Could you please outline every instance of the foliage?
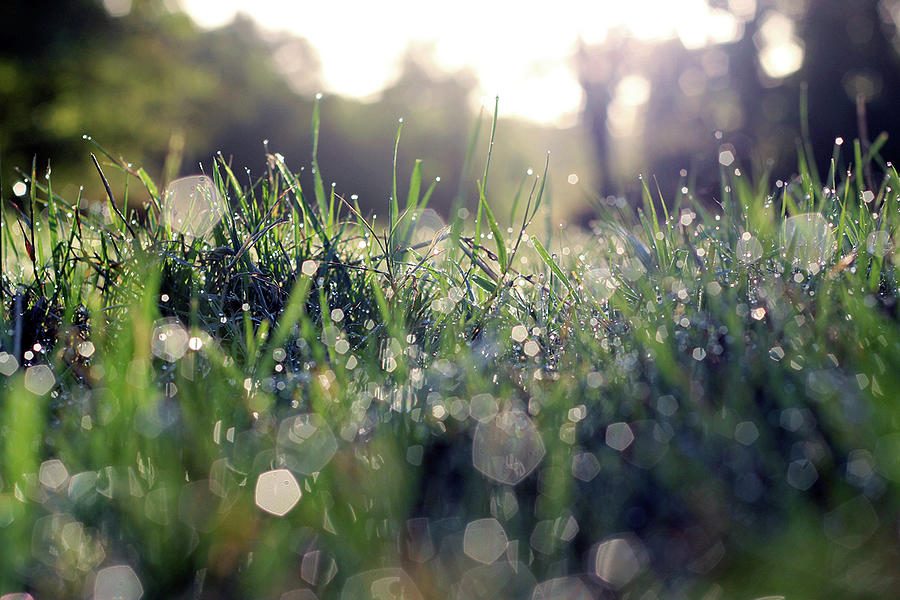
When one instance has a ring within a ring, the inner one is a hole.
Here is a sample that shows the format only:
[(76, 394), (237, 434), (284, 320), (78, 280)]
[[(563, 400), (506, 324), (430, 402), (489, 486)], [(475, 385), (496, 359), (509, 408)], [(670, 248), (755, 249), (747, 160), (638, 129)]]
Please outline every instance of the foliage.
[[(142, 165), (161, 187), (179, 175), (209, 167), (208, 157), (220, 149), (246, 186), (245, 167), (255, 177), (265, 171), (264, 144), (278, 149), (292, 161), (313, 143), (308, 116), (316, 93), (322, 89), (320, 66), (314, 49), (302, 38), (260, 30), (247, 16), (210, 32), (198, 28), (187, 15), (167, 9), (171, 4), (153, 0), (134, 1), (130, 14), (113, 18), (99, 0), (67, 0), (51, 11), (26, 0), (11, 0), (0, 5), (0, 21), (16, 25), (0, 41), (0, 172), (6, 193), (19, 178), (15, 168), (30, 164), (35, 156), (42, 175), (51, 163), (57, 191), (73, 198), (83, 185), (85, 202), (104, 202), (104, 193), (85, 151), (84, 134), (100, 141), (137, 165)], [(323, 100), (320, 163), (324, 174), (338, 174), (339, 193), (356, 196), (365, 210), (384, 216), (390, 189), (382, 174), (391, 168), (391, 144), (398, 117), (408, 121), (397, 169), (407, 181), (415, 158), (423, 158), (426, 178), (442, 177), (443, 185), (436, 190), (432, 205), (445, 215), (461, 193), (474, 209), (477, 192), (462, 164), (474, 115), (470, 107), (475, 81), (470, 72), (444, 73), (434, 65), (431, 48), (411, 46), (396, 78), (379, 96), (368, 101), (329, 96)], [(505, 119), (502, 124), (504, 151), (497, 167), (511, 176), (498, 178), (497, 185), (510, 197), (532, 158), (525, 149), (533, 145), (554, 150), (557, 179), (574, 172), (589, 182), (594, 168), (585, 133), (579, 127), (562, 131)], [(558, 216), (569, 217), (581, 203), (582, 190), (562, 185), (555, 193)], [(129, 199), (139, 209), (149, 196), (132, 186)], [(110, 186), (120, 198), (124, 193), (124, 179), (111, 173)], [(313, 185), (310, 172), (299, 173), (304, 185)]]

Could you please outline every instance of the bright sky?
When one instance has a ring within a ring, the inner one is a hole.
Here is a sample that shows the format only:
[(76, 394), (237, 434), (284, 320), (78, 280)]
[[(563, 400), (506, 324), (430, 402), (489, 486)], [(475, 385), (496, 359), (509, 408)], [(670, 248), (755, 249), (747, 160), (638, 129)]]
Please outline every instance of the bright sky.
[[(229, 23), (238, 11), (248, 13), (266, 29), (291, 32), (309, 40), (320, 54), (326, 92), (359, 97), (371, 97), (398, 75), (399, 60), (411, 42), (434, 42), (438, 64), (446, 69), (472, 68), (480, 82), (479, 97), (501, 96), (501, 114), (521, 116), (541, 123), (570, 124), (581, 107), (583, 96), (570, 58), (579, 37), (588, 43), (601, 42), (612, 28), (623, 28), (636, 37), (654, 40), (678, 36), (689, 48), (737, 37), (739, 24), (729, 11), (711, 10), (704, 0), (570, 0), (502, 2), (458, 0), (452, 3), (423, 0), (327, 0), (314, 2), (293, 0), (179, 0), (182, 6), (205, 28)], [(755, 9), (755, 0), (729, 0), (729, 8), (736, 13)]]

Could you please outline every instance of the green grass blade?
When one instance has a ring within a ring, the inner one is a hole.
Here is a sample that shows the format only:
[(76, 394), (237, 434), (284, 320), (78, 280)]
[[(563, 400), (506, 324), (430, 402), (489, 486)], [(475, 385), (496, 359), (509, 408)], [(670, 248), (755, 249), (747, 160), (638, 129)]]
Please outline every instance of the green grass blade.
[[(320, 129), (320, 104), (321, 96), (317, 94), (313, 107), (312, 122), (313, 134), (312, 166), (314, 179), (314, 193), (318, 208), (318, 213), (323, 221), (327, 218), (325, 193), (323, 180), (317, 158)], [(324, 225), (325, 230), (330, 233), (332, 227), (332, 223), (326, 221)]]
[(495, 239), (497, 249), (498, 259), (502, 272), (506, 272), (508, 266), (507, 257), (507, 251), (504, 238), (491, 209), (484, 195), (483, 188), (480, 194), (480, 204), (483, 210), (483, 214), (487, 219), (489, 227)]
[(573, 284), (558, 265), (551, 257), (538, 239), (534, 237), (532, 239), (534, 246), (540, 257), (549, 268), (554, 275), (566, 286), (573, 297), (578, 298), (577, 292)]

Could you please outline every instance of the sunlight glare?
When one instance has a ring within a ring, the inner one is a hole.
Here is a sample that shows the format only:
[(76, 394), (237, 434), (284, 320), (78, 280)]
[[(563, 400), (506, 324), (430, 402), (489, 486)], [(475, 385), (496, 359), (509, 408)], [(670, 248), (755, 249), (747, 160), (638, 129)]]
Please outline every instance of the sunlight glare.
[(550, 11), (545, 4), (527, 0), (511, 10), (508, 4), (464, 0), (451, 6), (400, 0), (389, 3), (346, 1), (295, 4), (266, 0), (181, 0), (183, 6), (200, 26), (210, 28), (227, 24), (240, 12), (251, 15), (263, 28), (279, 31), (287, 30), (308, 39), (321, 58), (324, 91), (370, 100), (399, 76), (403, 57), (408, 48), (426, 49), (434, 55), (423, 59), (444, 70), (472, 69), (481, 85), (472, 96), (476, 107), (481, 97), (500, 95), (504, 114), (557, 125), (572, 125), (582, 107), (583, 95), (571, 56), (580, 41), (589, 44), (603, 43), (614, 31), (645, 41), (679, 38), (688, 49), (739, 39), (745, 18), (755, 10), (755, 0), (729, 0), (728, 10), (710, 8), (705, 0), (643, 0), (627, 3), (611, 0), (559, 0)]
[(765, 74), (774, 79), (781, 79), (799, 70), (803, 63), (804, 49), (797, 38), (793, 21), (785, 15), (776, 11), (770, 11), (764, 18), (755, 39), (756, 43), (760, 50), (759, 55), (760, 64)]

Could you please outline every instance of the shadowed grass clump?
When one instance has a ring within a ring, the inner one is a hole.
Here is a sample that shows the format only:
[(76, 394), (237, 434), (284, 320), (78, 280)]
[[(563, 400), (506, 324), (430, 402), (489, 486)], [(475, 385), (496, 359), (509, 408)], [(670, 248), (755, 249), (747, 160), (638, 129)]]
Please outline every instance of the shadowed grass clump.
[[(487, 155), (473, 223), (453, 215), (448, 225), (426, 205), (435, 185), (424, 186), (418, 162), (406, 187), (394, 175), (388, 219), (381, 224), (324, 183), (313, 150), (311, 191), (279, 154), (268, 154), (268, 171), (245, 185), (222, 157), (183, 194), (175, 181), (162, 192), (145, 172), (109, 155), (96, 167), (144, 188), (150, 200), (141, 212), (109, 196), (106, 206), (59, 198), (31, 167), (24, 196), (4, 202), (0, 406), (0, 525), (6, 545), (0, 565), (0, 593), (29, 592), (36, 598), (96, 597), (197, 598), (712, 598), (760, 596), (882, 598), (898, 587), (897, 501), (900, 478), (900, 341), (895, 246), (900, 178), (875, 145), (845, 157), (839, 144), (824, 179), (800, 150), (797, 176), (772, 183), (767, 174), (751, 180), (727, 145), (721, 149), (721, 191), (715, 206), (697, 204), (686, 186), (670, 199), (645, 189), (639, 207), (613, 197), (598, 200), (592, 229), (540, 236), (528, 229), (545, 199), (545, 174), (526, 179), (512, 203), (515, 222), (499, 223), (490, 201)], [(883, 174), (864, 184), (866, 167)]]

